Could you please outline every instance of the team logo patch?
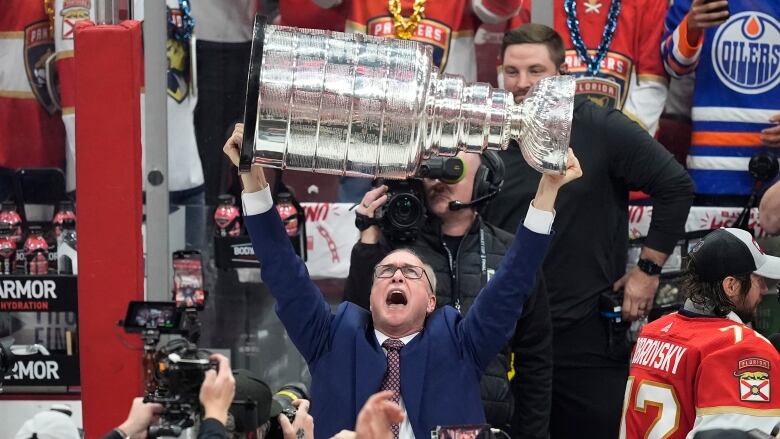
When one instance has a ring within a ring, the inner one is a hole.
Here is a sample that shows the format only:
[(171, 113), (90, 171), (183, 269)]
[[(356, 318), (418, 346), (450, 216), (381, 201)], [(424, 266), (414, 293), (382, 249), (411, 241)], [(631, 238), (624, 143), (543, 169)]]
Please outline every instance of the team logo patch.
[(26, 26), (24, 33), (24, 54), (25, 68), (29, 83), (33, 93), (40, 105), (44, 107), (49, 114), (53, 114), (56, 110), (56, 106), (49, 93), (47, 87), (46, 62), (55, 52), (53, 34), (50, 32), (48, 20), (43, 20)]
[(81, 21), (88, 20), (90, 17), (90, 9), (91, 7), (90, 0), (63, 0), (62, 12), (59, 14), (63, 17), (62, 22), (61, 34), (63, 39), (73, 39), (76, 24)]
[[(429, 19), (422, 19), (413, 33), (411, 39), (415, 41), (421, 42), (432, 48), (433, 62), (442, 72), (446, 67), (448, 57), (452, 32), (451, 28), (437, 21)], [(369, 20), (366, 26), (366, 33), (373, 36), (386, 37), (395, 37), (394, 24), (390, 16), (383, 16)]]
[(739, 388), (740, 400), (754, 402), (770, 402), (770, 384), (769, 371), (771, 368), (771, 364), (769, 360), (757, 357), (752, 357), (739, 360), (737, 370), (732, 373), (739, 379)]
[(759, 94), (773, 89), (780, 81), (780, 22), (771, 16), (760, 12), (748, 11), (733, 15), (725, 24), (719, 26), (713, 41), (711, 56), (714, 69), (721, 82), (734, 91), (744, 94)]

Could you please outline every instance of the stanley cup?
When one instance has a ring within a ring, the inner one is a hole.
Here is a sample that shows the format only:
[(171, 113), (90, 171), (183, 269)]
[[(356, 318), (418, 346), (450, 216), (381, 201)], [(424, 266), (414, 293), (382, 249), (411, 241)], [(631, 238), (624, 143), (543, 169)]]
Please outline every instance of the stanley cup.
[(518, 141), (526, 161), (539, 172), (565, 173), (566, 153), (569, 144), (575, 85), (573, 77), (557, 76), (540, 81), (520, 104), (515, 104), (511, 93), (482, 83), (466, 84), (460, 76), (441, 74), (433, 64), (430, 48), (416, 42), (354, 34), (266, 25), (264, 18), (258, 16), (255, 21), (247, 88), (244, 135), (239, 169), (246, 173), (253, 163), (268, 167), (374, 178), (404, 179), (416, 174), (421, 161), (435, 155), (452, 157), (460, 151), (479, 153), (486, 149), (507, 149), (512, 138)]

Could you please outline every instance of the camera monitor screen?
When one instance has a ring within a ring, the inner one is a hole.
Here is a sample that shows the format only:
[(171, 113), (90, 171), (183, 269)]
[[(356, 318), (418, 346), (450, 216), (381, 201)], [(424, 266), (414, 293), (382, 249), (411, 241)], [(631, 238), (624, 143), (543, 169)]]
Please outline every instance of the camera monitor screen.
[(174, 302), (154, 302), (132, 301), (129, 304), (124, 323), (125, 330), (129, 332), (140, 332), (144, 330), (157, 330), (162, 333), (181, 333), (181, 315)]

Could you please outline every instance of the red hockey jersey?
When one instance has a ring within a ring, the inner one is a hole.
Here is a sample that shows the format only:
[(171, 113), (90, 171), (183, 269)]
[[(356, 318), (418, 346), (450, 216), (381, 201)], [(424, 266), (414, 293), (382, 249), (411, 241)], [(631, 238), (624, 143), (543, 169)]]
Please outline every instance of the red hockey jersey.
[(54, 55), (54, 39), (42, 1), (10, 0), (4, 4), (0, 19), (0, 167), (14, 168), (27, 167), (64, 167), (64, 131), (59, 112), (49, 90), (46, 64)]
[(620, 438), (691, 438), (697, 431), (716, 428), (733, 428), (747, 430), (758, 428), (768, 433), (780, 419), (780, 395), (774, 395), (770, 387), (780, 379), (780, 355), (766, 338), (743, 324), (735, 314), (731, 313), (728, 318), (706, 317), (690, 317), (675, 312), (653, 322), (643, 328), (632, 355), (630, 375), (627, 382), (620, 433)]
[[(475, 81), (477, 76), (476, 56), (474, 44), (474, 32), (482, 22), (491, 23), (502, 22), (516, 15), (520, 9), (522, 0), (450, 0), (445, 2), (427, 1), (425, 5), (424, 17), (416, 28), (411, 39), (429, 45), (433, 50), (433, 61), (443, 72), (462, 75), (469, 82)], [(386, 37), (395, 37), (394, 21), (388, 10), (388, 0), (367, 1), (355, 0), (337, 0), (314, 0), (319, 6), (330, 7), (341, 4), (346, 16), (346, 31)], [(410, 17), (414, 0), (401, 0), (402, 13), (403, 17)]]
[[(570, 71), (578, 77), (577, 88), (579, 93), (587, 94), (598, 103), (621, 109), (627, 115), (641, 124), (651, 133), (655, 132), (667, 96), (667, 83), (660, 52), (660, 47), (667, 2), (658, 0), (622, 0), (613, 41), (599, 69), (601, 75), (597, 78), (589, 76), (585, 65), (575, 50), (567, 24), (562, 0), (556, 0), (554, 10), (554, 27), (562, 35), (566, 49), (566, 62)], [(591, 57), (595, 55), (601, 39), (612, 0), (578, 0), (576, 8), (582, 37)]]

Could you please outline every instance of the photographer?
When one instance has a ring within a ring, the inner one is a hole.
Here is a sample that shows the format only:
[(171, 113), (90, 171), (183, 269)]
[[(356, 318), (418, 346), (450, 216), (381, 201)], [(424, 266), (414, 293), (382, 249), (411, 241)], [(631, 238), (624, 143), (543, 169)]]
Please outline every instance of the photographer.
[[(463, 153), (458, 154), (465, 164), (465, 176), (457, 183), (447, 184), (439, 180), (423, 179), (424, 201), (428, 210), (427, 220), (414, 241), (405, 243), (396, 241), (389, 227), (380, 228), (374, 217), (377, 212), (386, 209), (385, 216), (393, 215), (392, 207), (387, 208), (388, 187), (381, 186), (366, 193), (357, 209), (357, 226), (368, 225), (361, 230), (360, 241), (353, 246), (344, 299), (368, 309), (372, 268), (395, 248), (408, 247), (430, 264), (435, 271), (437, 306), (451, 305), (465, 315), (509, 248), (514, 236), (484, 221), (479, 213), (499, 190), (504, 178), (503, 162), (496, 154), (488, 151), (482, 155)], [(545, 288), (541, 280), (526, 303), (513, 339), (489, 365), (481, 381), (481, 394), (487, 421), (491, 425), (525, 438), (546, 438), (551, 400), (552, 366), (551, 323)]]

